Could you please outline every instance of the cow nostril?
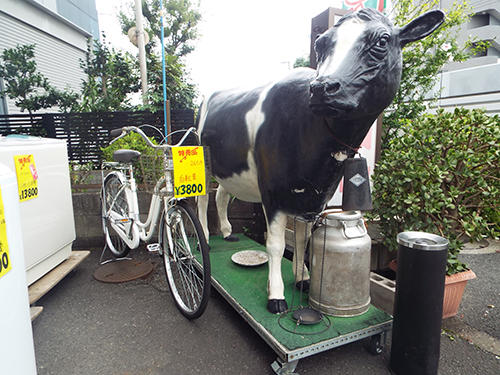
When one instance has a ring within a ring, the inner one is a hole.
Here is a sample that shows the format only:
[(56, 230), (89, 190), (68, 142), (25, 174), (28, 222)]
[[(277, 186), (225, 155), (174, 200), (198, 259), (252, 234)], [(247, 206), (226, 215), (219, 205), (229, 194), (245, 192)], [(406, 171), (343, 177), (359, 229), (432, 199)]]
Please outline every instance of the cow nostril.
[(330, 83), (327, 83), (326, 86), (326, 90), (325, 90), (327, 94), (333, 94), (340, 90), (341, 86), (339, 82), (334, 82)]

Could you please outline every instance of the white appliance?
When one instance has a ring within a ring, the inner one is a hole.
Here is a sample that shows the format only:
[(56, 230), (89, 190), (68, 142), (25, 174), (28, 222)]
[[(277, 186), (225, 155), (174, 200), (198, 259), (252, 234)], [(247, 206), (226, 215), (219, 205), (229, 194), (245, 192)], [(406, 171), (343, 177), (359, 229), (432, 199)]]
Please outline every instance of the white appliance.
[(0, 137), (0, 163), (6, 165), (16, 176), (16, 166), (13, 157), (23, 155), (31, 155), (36, 167), (35, 173), (37, 181), (37, 197), (19, 202), (24, 249), (27, 283), (30, 285), (51, 270), (70, 256), (72, 244), (75, 239), (75, 230), (66, 143), (62, 140), (25, 136)]
[(0, 209), (0, 230), (5, 232), (0, 234), (0, 260), (2, 264), (0, 271), (0, 325), (1, 329), (0, 340), (0, 374), (29, 375), (36, 374), (36, 365), (28, 297), (28, 290), (26, 282), (21, 225), (17, 188), (17, 183), (15, 175), (10, 169), (0, 163), (0, 192), (1, 196)]

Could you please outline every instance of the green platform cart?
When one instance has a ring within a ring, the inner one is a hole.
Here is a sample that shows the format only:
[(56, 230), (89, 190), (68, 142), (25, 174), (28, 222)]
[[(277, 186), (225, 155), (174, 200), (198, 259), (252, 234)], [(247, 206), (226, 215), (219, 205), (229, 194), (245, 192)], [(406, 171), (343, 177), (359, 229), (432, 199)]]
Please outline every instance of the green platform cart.
[[(315, 325), (297, 327), (292, 319), (271, 314), (267, 310), (267, 282), (268, 270), (267, 263), (257, 267), (242, 267), (231, 260), (232, 254), (244, 250), (258, 250), (265, 251), (265, 247), (243, 235), (238, 235), (239, 242), (226, 242), (219, 236), (210, 236), (210, 255), (212, 279), (212, 285), (266, 342), (277, 353), (277, 359), (270, 365), (275, 373), (280, 375), (293, 374), (300, 359), (359, 340), (370, 337), (368, 348), (373, 355), (381, 353), (387, 332), (392, 326), (392, 317), (372, 305), (365, 314), (354, 317), (335, 317), (329, 316), (322, 322)], [(285, 297), (291, 309), (301, 304), (307, 305), (307, 295), (302, 294), (302, 304), (300, 300), (300, 294), (294, 287), (292, 262), (283, 257), (282, 266), (282, 275), (285, 286)]]

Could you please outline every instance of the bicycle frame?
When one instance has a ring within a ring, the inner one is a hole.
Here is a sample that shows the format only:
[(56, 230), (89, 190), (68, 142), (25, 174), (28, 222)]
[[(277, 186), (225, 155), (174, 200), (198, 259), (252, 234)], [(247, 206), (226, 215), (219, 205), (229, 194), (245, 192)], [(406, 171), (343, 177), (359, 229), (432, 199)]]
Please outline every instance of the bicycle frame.
[[(123, 185), (117, 193), (107, 212), (103, 212), (103, 217), (109, 217), (111, 226), (130, 249), (136, 249), (139, 245), (140, 241), (149, 241), (153, 235), (158, 224), (160, 214), (162, 210), (162, 199), (165, 212), (175, 203), (173, 181), (172, 175), (173, 169), (173, 163), (169, 153), (172, 146), (168, 145), (161, 146), (157, 146), (151, 143), (144, 134), (139, 129), (135, 130), (154, 148), (159, 148), (164, 151), (165, 159), (164, 167), (165, 175), (158, 180), (154, 188), (146, 221), (144, 222), (140, 221), (139, 206), (137, 192), (137, 185), (133, 173), (133, 169), (131, 163), (125, 167), (117, 168), (125, 171), (125, 173), (116, 170), (112, 171), (102, 179), (103, 191), (106, 180), (115, 175)], [(129, 209), (128, 217), (124, 217), (118, 214), (113, 208), (116, 202), (116, 199), (124, 189)], [(182, 138), (177, 145), (182, 144), (192, 130), (190, 128)], [(105, 166), (118, 166), (121, 164), (114, 162), (104, 163)], [(164, 218), (169, 225), (169, 217)], [(123, 134), (114, 140), (115, 141), (125, 135)]]
[[(147, 217), (145, 222), (141, 222), (137, 190), (137, 185), (133, 173), (132, 166), (128, 167), (128, 177), (123, 173), (119, 171), (112, 171), (103, 179), (103, 183), (112, 176), (116, 176), (122, 184), (121, 189), (117, 192), (117, 196), (124, 190), (129, 208), (128, 217), (124, 217), (120, 215), (113, 209), (116, 202), (116, 197), (109, 207), (107, 212), (102, 214), (110, 217), (110, 224), (125, 242), (129, 248), (134, 249), (138, 247), (140, 241), (149, 241), (152, 237), (158, 224), (159, 218), (163, 207), (166, 211), (175, 199), (173, 196), (173, 186), (167, 182), (172, 179), (164, 176), (160, 178), (157, 182), (154, 188)], [(167, 170), (166, 173), (170, 178), (171, 171)]]

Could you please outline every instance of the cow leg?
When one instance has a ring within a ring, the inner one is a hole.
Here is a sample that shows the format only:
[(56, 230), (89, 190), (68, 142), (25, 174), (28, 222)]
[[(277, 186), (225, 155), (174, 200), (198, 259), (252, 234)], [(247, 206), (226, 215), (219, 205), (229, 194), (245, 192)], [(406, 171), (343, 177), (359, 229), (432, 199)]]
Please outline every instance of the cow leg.
[(223, 237), (226, 241), (234, 242), (239, 240), (238, 237), (231, 235), (232, 231), (232, 227), (228, 219), (227, 212), (229, 203), (231, 196), (227, 190), (223, 186), (219, 184), (216, 194), (216, 203), (220, 226)]
[(308, 270), (304, 262), (304, 256), (307, 243), (311, 233), (311, 225), (305, 222), (297, 220), (295, 223), (295, 244), (296, 248), (294, 252), (293, 263), (293, 270), (296, 284), (297, 288), (308, 291), (309, 287), (309, 280), (310, 278)]
[(285, 247), (285, 230), (287, 217), (284, 213), (277, 212), (270, 223), (266, 216), (267, 228), (267, 236), (266, 247), (269, 259), (268, 290), (268, 302), (267, 309), (272, 313), (277, 314), (286, 311), (288, 307), (284, 297), (284, 287), (281, 270), (281, 263)]
[(208, 212), (209, 196), (208, 192), (207, 194), (200, 196), (197, 197), (198, 215), (199, 220), (203, 230), (207, 243), (209, 242), (209, 232), (207, 216)]

